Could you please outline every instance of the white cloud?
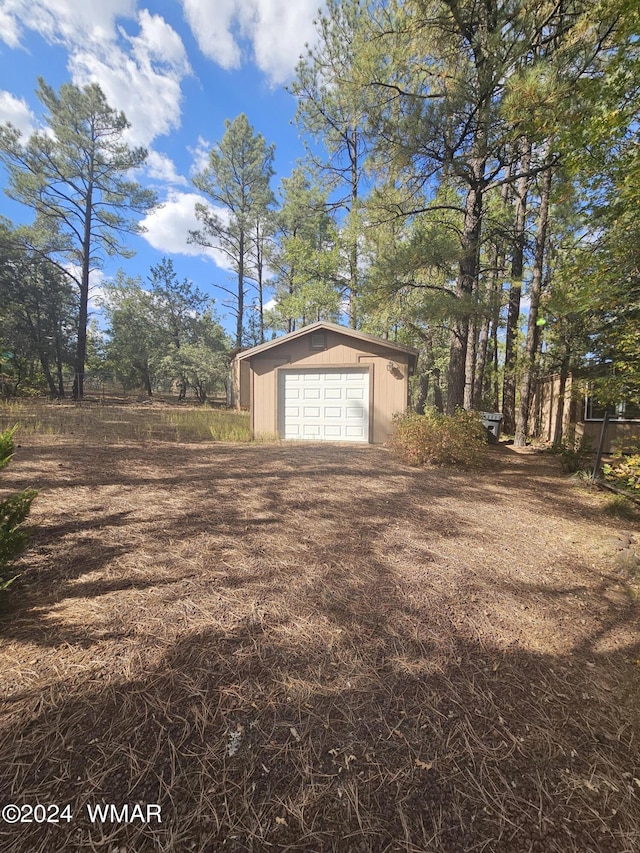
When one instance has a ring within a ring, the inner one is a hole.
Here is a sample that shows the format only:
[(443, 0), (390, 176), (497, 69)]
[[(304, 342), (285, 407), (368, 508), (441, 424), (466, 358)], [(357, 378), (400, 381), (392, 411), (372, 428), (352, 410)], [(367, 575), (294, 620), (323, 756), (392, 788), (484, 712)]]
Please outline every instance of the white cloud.
[(102, 45), (90, 45), (87, 49), (77, 46), (70, 52), (69, 65), (75, 83), (79, 85), (96, 82), (101, 86), (109, 103), (123, 110), (131, 124), (130, 138), (133, 143), (147, 146), (158, 136), (180, 127), (181, 80), (191, 72), (184, 46), (178, 34), (160, 17), (143, 10), (139, 17), (140, 31), (138, 36), (129, 36), (119, 31), (130, 49), (129, 54), (114, 43)]
[(147, 174), (150, 178), (161, 181), (167, 184), (185, 186), (189, 183), (186, 178), (176, 172), (175, 164), (168, 156), (153, 150), (149, 150), (146, 165)]
[(132, 44), (133, 52), (141, 66), (155, 62), (165, 66), (173, 73), (184, 75), (190, 73), (190, 68), (183, 42), (178, 34), (160, 15), (152, 14), (144, 8), (137, 17), (140, 25), (140, 36), (126, 37)]
[[(143, 9), (137, 14), (135, 0), (7, 0), (2, 14), (13, 27), (12, 33), (18, 33), (20, 28), (36, 30), (50, 43), (63, 43), (68, 52), (68, 67), (74, 83), (81, 86), (95, 81), (101, 86), (110, 105), (124, 111), (132, 126), (129, 136), (131, 143), (147, 146), (158, 136), (166, 134), (180, 126), (181, 110), (181, 81), (191, 71), (186, 52), (180, 36), (161, 16)], [(137, 34), (130, 35), (116, 23), (117, 19), (134, 21), (138, 28)]]
[(7, 5), (5, 8), (0, 9), (0, 37), (10, 48), (17, 48), (20, 44), (20, 28), (17, 20)]
[[(195, 193), (186, 193), (175, 190), (169, 192), (167, 199), (162, 206), (145, 217), (140, 224), (147, 230), (143, 236), (152, 247), (165, 254), (182, 254), (207, 258), (226, 271), (231, 268), (228, 259), (224, 253), (219, 250), (204, 247), (188, 242), (189, 232), (201, 229), (201, 225), (195, 214), (196, 203), (207, 203), (203, 197)], [(224, 210), (216, 210), (219, 216), (225, 216)]]
[(215, 12), (207, 0), (182, 0), (184, 15), (203, 54), (227, 69), (240, 67), (241, 61), (241, 54), (240, 49), (231, 31), (234, 21), (238, 18), (239, 6), (237, 0), (217, 0)]
[(6, 0), (1, 14), (9, 29), (4, 31), (3, 36), (10, 46), (15, 47), (7, 38), (7, 32), (11, 33), (9, 38), (19, 37), (21, 28), (34, 30), (40, 33), (47, 41), (68, 44), (79, 44), (88, 40), (98, 43), (112, 38), (116, 17), (135, 18), (136, 0)]
[(195, 148), (188, 147), (188, 151), (192, 155), (193, 159), (191, 170), (192, 175), (203, 171), (210, 165), (209, 153), (213, 146), (211, 142), (199, 135)]
[(6, 91), (0, 91), (0, 123), (4, 123), (9, 122), (27, 138), (32, 134), (35, 129), (35, 117), (24, 99), (20, 99)]
[(305, 43), (314, 43), (316, 35), (313, 21), (322, 3), (314, 0), (217, 0), (214, 13), (209, 0), (182, 0), (185, 17), (202, 52), (226, 69), (238, 68), (242, 63), (242, 41), (251, 42), (254, 60), (273, 85), (281, 84), (291, 77), (300, 56), (305, 50)]

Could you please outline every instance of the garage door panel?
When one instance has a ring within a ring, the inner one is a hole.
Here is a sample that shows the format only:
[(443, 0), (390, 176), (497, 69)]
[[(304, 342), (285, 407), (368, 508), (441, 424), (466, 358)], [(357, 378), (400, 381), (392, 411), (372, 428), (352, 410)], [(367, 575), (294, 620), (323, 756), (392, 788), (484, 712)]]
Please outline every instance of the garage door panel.
[(325, 387), (323, 397), (327, 400), (338, 400), (342, 398), (342, 389), (339, 387)]
[[(328, 368), (321, 371), (307, 371), (303, 369), (280, 370), (279, 386), (280, 426), (281, 434), (285, 439), (368, 442), (369, 433), (369, 373), (360, 369)], [(312, 405), (317, 400), (319, 405)]]
[(360, 426), (348, 426), (348, 424), (345, 428), (345, 434), (347, 438), (354, 438), (358, 440), (365, 441), (366, 439), (363, 428)]
[(353, 419), (362, 420), (364, 416), (364, 410), (361, 408), (355, 408), (351, 407), (346, 409), (346, 419)]
[(350, 400), (364, 400), (365, 396), (365, 388), (360, 388), (350, 387), (345, 389), (345, 399)]

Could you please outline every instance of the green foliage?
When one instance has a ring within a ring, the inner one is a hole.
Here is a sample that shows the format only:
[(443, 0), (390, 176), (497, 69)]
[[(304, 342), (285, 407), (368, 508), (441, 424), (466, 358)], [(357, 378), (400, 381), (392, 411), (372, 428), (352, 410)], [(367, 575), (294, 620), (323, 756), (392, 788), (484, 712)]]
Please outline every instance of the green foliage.
[(56, 266), (28, 247), (24, 228), (14, 228), (0, 219), (0, 338), (2, 342), (0, 357), (0, 370), (5, 376), (4, 395), (22, 395), (34, 391), (56, 397), (64, 396), (63, 372), (73, 366), (73, 353), (76, 336), (78, 302), (71, 282)]
[(296, 168), (289, 179), (283, 179), (281, 191), (282, 204), (276, 219), (278, 241), (271, 254), (270, 263), (276, 274), (276, 307), (268, 314), (268, 325), (272, 328), (289, 332), (302, 325), (318, 320), (337, 321), (340, 313), (339, 267), (340, 259), (337, 230), (326, 209), (327, 201), (326, 191), (313, 184), (302, 168)]
[(620, 453), (615, 454), (613, 459), (602, 466), (602, 471), (606, 480), (619, 488), (636, 495), (640, 496), (640, 451), (627, 455)]
[(480, 463), (487, 441), (487, 432), (478, 413), (458, 409), (453, 415), (442, 414), (434, 410), (428, 410), (423, 416), (410, 411), (394, 417), (395, 433), (389, 445), (402, 460), (412, 465), (438, 464), (471, 466)]
[(579, 438), (576, 437), (565, 440), (553, 446), (550, 451), (557, 454), (561, 465), (564, 471), (568, 473), (575, 473), (587, 470), (590, 464), (593, 460), (593, 449), (589, 438), (583, 435)]
[(15, 426), (0, 433), (0, 470), (7, 466), (11, 460), (13, 453), (13, 437), (19, 426), (15, 425)]
[(7, 195), (32, 209), (35, 219), (32, 227), (23, 231), (32, 250), (52, 263), (75, 283), (79, 293), (75, 360), (76, 380), (74, 396), (82, 398), (86, 355), (90, 271), (100, 268), (105, 255), (131, 257), (132, 253), (120, 238), (127, 233), (142, 233), (137, 216), (151, 210), (157, 203), (156, 193), (131, 180), (132, 173), (143, 165), (147, 156), (146, 149), (129, 147), (125, 139), (129, 124), (124, 114), (110, 107), (100, 87), (94, 83), (81, 88), (68, 83), (62, 85), (57, 93), (40, 78), (37, 94), (46, 111), (47, 130), (35, 132), (24, 144), (18, 131), (10, 124), (0, 126), (0, 157), (8, 171)]
[(222, 214), (216, 213), (212, 204), (196, 203), (196, 215), (201, 225), (200, 230), (190, 232), (190, 240), (202, 246), (221, 251), (227, 258), (236, 274), (235, 290), (223, 289), (231, 298), (229, 305), (236, 318), (235, 347), (243, 345), (245, 297), (250, 282), (258, 290), (259, 304), (262, 309), (262, 285), (264, 245), (269, 234), (273, 196), (270, 186), (276, 146), (267, 144), (261, 133), (255, 133), (245, 114), (241, 114), (232, 121), (226, 120), (224, 137), (209, 151), (209, 164), (193, 178), (194, 186), (208, 197)]
[[(0, 501), (0, 592), (7, 588), (14, 578), (8, 578), (8, 572), (10, 564), (24, 549), (27, 545), (29, 533), (22, 525), (29, 513), (31, 504), (37, 493), (33, 490), (27, 489)], [(13, 436), (16, 432), (17, 426), (0, 433), (0, 469), (4, 468), (10, 461), (13, 454)]]
[(205, 402), (212, 393), (224, 391), (227, 377), (230, 343), (213, 310), (213, 302), (187, 279), (179, 281), (170, 260), (165, 258), (150, 270), (149, 289), (144, 289), (140, 280), (127, 279), (121, 272), (114, 282), (106, 285), (104, 307), (109, 323), (109, 339), (107, 354), (125, 388), (143, 387), (150, 397), (158, 381), (163, 380), (177, 383), (182, 399), (189, 387), (193, 389), (200, 402)]

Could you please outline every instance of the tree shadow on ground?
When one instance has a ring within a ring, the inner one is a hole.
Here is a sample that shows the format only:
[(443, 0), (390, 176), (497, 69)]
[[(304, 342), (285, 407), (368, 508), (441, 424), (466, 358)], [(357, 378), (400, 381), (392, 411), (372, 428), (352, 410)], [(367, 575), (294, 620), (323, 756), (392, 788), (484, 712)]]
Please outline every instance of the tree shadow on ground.
[[(637, 671), (630, 663), (640, 646), (601, 653), (595, 636), (559, 655), (536, 654), (522, 647), (506, 649), (476, 641), (471, 633), (453, 629), (445, 609), (407, 602), (388, 569), (364, 554), (362, 563), (346, 577), (331, 567), (320, 573), (315, 584), (298, 583), (290, 597), (264, 595), (261, 609), (226, 630), (204, 628), (184, 633), (148, 667), (129, 678), (58, 680), (44, 698), (40, 690), (25, 698), (3, 725), (0, 742), (0, 785), (10, 801), (71, 802), (75, 820), (70, 825), (0, 827), (3, 849), (16, 853), (61, 849), (78, 852), (107, 842), (136, 850), (259, 851), (272, 848), (299, 851), (433, 851), (437, 853), (489, 849), (498, 853), (632, 851), (640, 840), (640, 808), (635, 781), (640, 763), (636, 698), (640, 695)], [(88, 821), (85, 803), (161, 803), (163, 823), (103, 825)], [(608, 632), (631, 627), (632, 613), (609, 605)], [(515, 592), (525, 605), (533, 592), (524, 586)]]

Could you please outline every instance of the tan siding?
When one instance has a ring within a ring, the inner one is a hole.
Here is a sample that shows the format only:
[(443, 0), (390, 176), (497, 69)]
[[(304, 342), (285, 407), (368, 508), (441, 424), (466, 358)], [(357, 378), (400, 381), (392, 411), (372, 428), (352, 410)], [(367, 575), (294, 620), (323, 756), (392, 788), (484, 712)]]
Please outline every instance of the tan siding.
[[(252, 427), (255, 435), (273, 435), (278, 433), (277, 414), (278, 410), (277, 389), (278, 367), (288, 366), (292, 368), (370, 365), (372, 380), (370, 391), (370, 439), (375, 443), (385, 443), (392, 430), (392, 415), (405, 410), (407, 403), (408, 381), (408, 365), (405, 355), (378, 345), (350, 339), (331, 331), (327, 331), (327, 349), (312, 351), (309, 336), (304, 336), (291, 341), (284, 341), (281, 346), (251, 357), (252, 391)], [(390, 360), (395, 366), (392, 373), (386, 368)]]
[(277, 397), (277, 368), (284, 363), (282, 358), (275, 359), (272, 352), (268, 352), (260, 359), (252, 359), (253, 387), (252, 414), (253, 430), (255, 436), (274, 436), (278, 434), (276, 401)]
[[(404, 411), (407, 406), (408, 382), (408, 365), (398, 360), (395, 354), (393, 358), (367, 355), (361, 355), (359, 362), (372, 364), (374, 378), (372, 403), (373, 411), (373, 443), (383, 443), (387, 441), (393, 430), (392, 418), (394, 414)], [(390, 360), (394, 365), (393, 372), (387, 368)]]
[[(623, 450), (631, 445), (636, 445), (640, 439), (640, 422), (621, 422), (609, 421), (603, 448), (604, 453), (609, 454), (619, 450)], [(589, 421), (576, 424), (576, 437), (581, 438), (585, 436), (594, 452), (598, 448), (602, 430), (602, 421)]]

